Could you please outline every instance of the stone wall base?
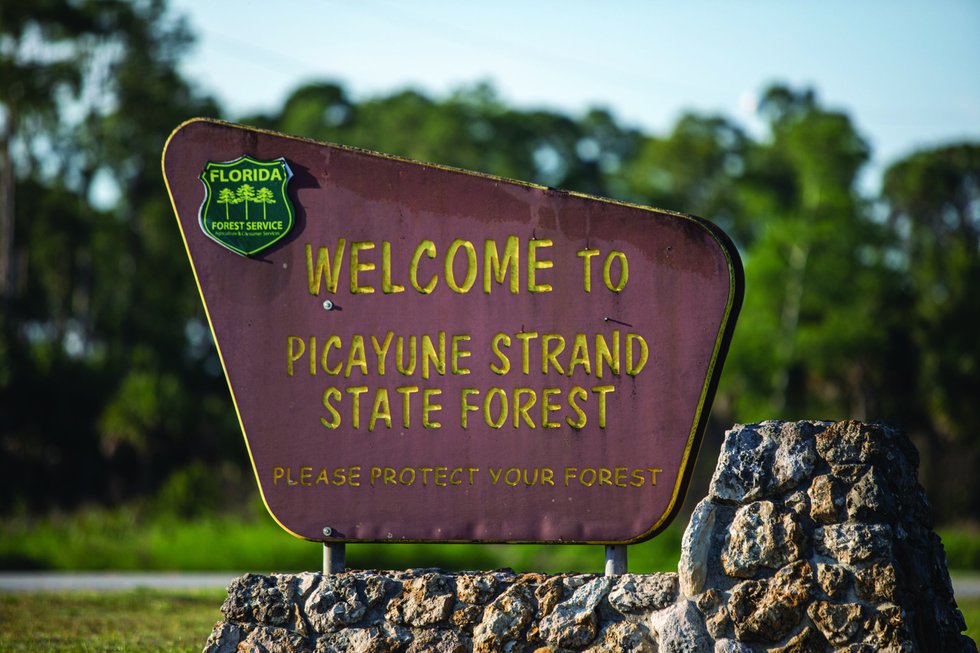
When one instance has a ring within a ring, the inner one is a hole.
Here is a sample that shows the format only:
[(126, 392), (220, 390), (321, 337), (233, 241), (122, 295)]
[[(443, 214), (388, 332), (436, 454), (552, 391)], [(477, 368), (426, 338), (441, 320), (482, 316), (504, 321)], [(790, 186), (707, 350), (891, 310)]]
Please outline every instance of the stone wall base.
[(961, 634), (966, 626), (954, 600), (941, 542), (932, 530), (932, 511), (917, 480), (918, 453), (902, 433), (881, 425), (852, 422), (766, 422), (734, 428), (727, 433), (708, 496), (695, 509), (684, 536), (678, 572), (623, 576), (518, 574), (511, 571), (448, 573), (432, 568), (393, 572), (353, 571), (340, 574), (246, 575), (233, 581), (222, 609), (225, 619), (217, 624), (206, 645), (206, 653), (241, 651), (300, 652), (482, 652), (539, 653), (636, 651), (641, 652), (912, 652), (978, 651), (974, 642)]

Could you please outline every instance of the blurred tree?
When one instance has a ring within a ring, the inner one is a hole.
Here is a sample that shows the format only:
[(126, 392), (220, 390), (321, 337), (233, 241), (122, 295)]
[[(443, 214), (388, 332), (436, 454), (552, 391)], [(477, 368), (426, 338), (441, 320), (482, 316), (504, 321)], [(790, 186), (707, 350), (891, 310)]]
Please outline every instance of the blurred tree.
[(753, 144), (739, 127), (724, 118), (684, 114), (666, 137), (645, 136), (635, 156), (623, 172), (628, 185), (624, 194), (637, 202), (708, 217), (721, 226), (739, 244), (744, 247), (753, 241), (753, 224), (742, 207), (738, 192), (739, 182), (745, 172), (746, 158)]
[(318, 83), (299, 88), (288, 98), (279, 114), (244, 118), (245, 123), (309, 137), (497, 175), (596, 194), (611, 195), (613, 175), (636, 148), (639, 132), (620, 127), (608, 112), (595, 108), (578, 120), (556, 113), (541, 110), (521, 111), (506, 107), (487, 83), (461, 89), (439, 103), (411, 89), (354, 103), (337, 84)]
[(748, 291), (726, 376), (725, 391), (739, 420), (774, 418), (870, 418), (880, 416), (870, 387), (872, 373), (882, 356), (887, 336), (878, 326), (873, 298), (881, 295), (892, 279), (882, 257), (887, 234), (874, 220), (856, 188), (857, 173), (868, 157), (868, 148), (846, 115), (821, 108), (812, 92), (796, 93), (778, 85), (766, 93), (760, 106), (770, 125), (771, 138), (750, 148), (738, 193), (743, 223), (750, 224), (754, 236), (744, 253)]
[(887, 225), (894, 235), (893, 265), (902, 276), (902, 285), (885, 308), (893, 313), (891, 346), (881, 390), (887, 413), (908, 426), (918, 438), (929, 485), (941, 490), (941, 512), (946, 519), (980, 514), (980, 482), (975, 473), (980, 461), (980, 341), (977, 337), (980, 309), (980, 145), (963, 144), (916, 153), (888, 168), (883, 180), (883, 199), (887, 213)]
[(200, 98), (176, 73), (176, 60), (189, 41), (184, 25), (170, 18), (162, 0), (77, 2), (46, 0), (39, 2), (5, 2), (0, 9), (0, 102), (4, 137), (0, 145), (0, 178), (17, 192), (5, 192), (2, 244), (6, 280), (15, 269), (16, 284), (4, 284), (5, 309), (0, 316), (0, 508), (120, 499), (157, 487), (174, 468), (198, 455), (207, 460), (227, 456), (227, 439), (201, 436), (205, 433), (234, 433), (223, 385), (186, 262), (177, 254), (182, 250), (157, 164), (166, 134), (188, 115), (217, 113), (213, 103)]

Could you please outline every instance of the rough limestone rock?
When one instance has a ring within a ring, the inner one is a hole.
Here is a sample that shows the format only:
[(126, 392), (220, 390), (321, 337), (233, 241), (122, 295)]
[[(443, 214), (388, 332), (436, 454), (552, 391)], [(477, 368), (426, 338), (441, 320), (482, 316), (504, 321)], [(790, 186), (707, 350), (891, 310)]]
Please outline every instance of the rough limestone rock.
[(931, 509), (917, 480), (918, 454), (904, 435), (883, 425), (852, 422), (766, 422), (732, 428), (726, 437), (708, 495), (695, 509), (683, 538), (678, 573), (632, 574), (611, 578), (591, 574), (516, 574), (511, 571), (448, 573), (430, 568), (400, 572), (353, 571), (327, 576), (317, 573), (262, 576), (249, 573), (233, 581), (219, 621), (207, 641), (204, 652), (266, 651), (280, 653), (471, 653), (611, 653), (619, 651), (666, 653), (956, 652), (978, 650), (962, 633), (966, 626), (954, 600), (942, 545), (932, 529)]

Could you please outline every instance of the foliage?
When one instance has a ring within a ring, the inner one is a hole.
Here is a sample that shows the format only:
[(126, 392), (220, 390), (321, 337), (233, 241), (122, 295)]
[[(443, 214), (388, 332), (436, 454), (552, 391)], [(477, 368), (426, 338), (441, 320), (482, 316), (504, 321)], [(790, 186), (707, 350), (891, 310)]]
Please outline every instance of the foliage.
[[(980, 145), (964, 143), (917, 153), (889, 167), (879, 198), (862, 195), (855, 182), (871, 151), (848, 114), (823, 106), (813, 91), (774, 86), (760, 100), (769, 133), (759, 139), (728, 118), (687, 113), (665, 134), (650, 134), (623, 124), (607, 109), (595, 108), (580, 115), (507, 106), (487, 83), (468, 86), (439, 99), (411, 89), (355, 99), (338, 83), (313, 82), (296, 89), (276, 112), (241, 119), (256, 126), (554, 186), (701, 214), (728, 229), (743, 255), (748, 285), (746, 300), (715, 406), (714, 424), (777, 418), (887, 418), (912, 433), (923, 454), (923, 477), (943, 520), (980, 519), (980, 403), (980, 340), (974, 336), (980, 315)], [(244, 502), (252, 482), (235, 418), (159, 172), (158, 161), (167, 133), (192, 115), (219, 115), (218, 107), (181, 77), (176, 67), (191, 37), (162, 0), (17, 0), (0, 6), (0, 515), (158, 499), (162, 515), (198, 518)], [(228, 204), (267, 203), (252, 187), (218, 198)]]
[(222, 618), (219, 608), (225, 596), (224, 590), (188, 591), (141, 590), (95, 593), (88, 592), (22, 593), (0, 595), (0, 649), (8, 652), (37, 651), (79, 652), (120, 651), (149, 652), (200, 651), (215, 623)]
[[(196, 571), (235, 570), (302, 571), (322, 568), (322, 546), (292, 537), (268, 518), (252, 492), (253, 510), (248, 514), (230, 515), (169, 516), (153, 510), (138, 510), (130, 506), (115, 510), (89, 509), (49, 518), (7, 518), (3, 524), (4, 536), (0, 541), (0, 568), (59, 570), (192, 570)], [(598, 546), (516, 545), (448, 545), (354, 544), (347, 546), (348, 567), (392, 569), (436, 566), (450, 570), (512, 568), (516, 570), (554, 573), (576, 571), (596, 573), (603, 568), (603, 548)], [(657, 539), (630, 547), (630, 568), (635, 572), (676, 570), (682, 526), (676, 524)]]

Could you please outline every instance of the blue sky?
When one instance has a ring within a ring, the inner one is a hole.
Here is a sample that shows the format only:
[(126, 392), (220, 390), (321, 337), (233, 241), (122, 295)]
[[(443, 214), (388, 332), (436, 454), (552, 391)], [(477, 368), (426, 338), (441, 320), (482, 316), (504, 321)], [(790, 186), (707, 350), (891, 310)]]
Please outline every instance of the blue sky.
[(886, 163), (917, 149), (965, 139), (980, 140), (980, 2), (973, 0), (908, 1), (734, 2), (695, 0), (687, 2), (519, 2), (508, 0), (486, 3), (374, 0), (335, 2), (228, 0), (173, 0), (174, 11), (186, 15), (199, 40), (184, 64), (184, 73), (218, 98), (233, 116), (276, 107), (297, 84), (316, 79), (338, 80), (357, 98), (412, 86), (439, 95), (463, 85), (490, 80), (505, 100), (520, 107), (548, 107), (576, 114), (591, 106), (606, 106), (623, 122), (662, 134), (684, 110), (727, 115), (754, 131), (761, 128), (753, 112), (755, 98), (771, 81), (816, 88), (824, 105), (848, 111), (875, 151), (867, 179), (873, 184)]

